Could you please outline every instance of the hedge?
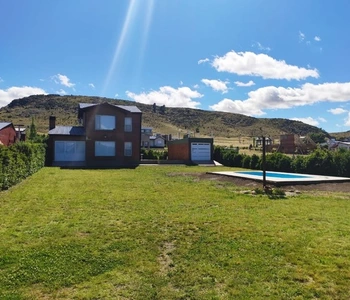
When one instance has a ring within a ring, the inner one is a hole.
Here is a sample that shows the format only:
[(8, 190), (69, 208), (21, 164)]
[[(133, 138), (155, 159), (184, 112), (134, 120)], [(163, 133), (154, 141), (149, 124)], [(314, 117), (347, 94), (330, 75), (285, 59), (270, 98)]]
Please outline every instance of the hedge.
[(34, 173), (44, 166), (45, 162), (45, 145), (40, 143), (19, 142), (12, 145), (8, 147), (0, 146), (0, 190), (4, 190), (18, 183), (22, 180)]
[[(270, 171), (291, 172), (309, 174), (335, 176), (339, 176), (350, 177), (350, 151), (342, 149), (336, 151), (332, 151), (325, 149), (317, 149), (309, 155), (305, 156), (294, 156), (293, 158), (284, 154), (278, 152), (266, 155), (266, 170)], [(214, 151), (214, 159), (226, 166), (247, 168), (254, 169), (261, 169), (261, 161), (263, 159), (255, 154), (251, 156), (244, 154), (239, 154), (236, 150), (219, 146), (215, 146)]]

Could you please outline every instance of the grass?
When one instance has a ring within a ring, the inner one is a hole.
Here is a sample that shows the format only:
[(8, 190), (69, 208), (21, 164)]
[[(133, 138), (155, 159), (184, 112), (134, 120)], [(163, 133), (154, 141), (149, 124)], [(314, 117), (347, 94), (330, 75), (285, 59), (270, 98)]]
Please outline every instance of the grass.
[[(350, 277), (350, 200), (349, 195), (337, 193), (323, 195), (303, 194), (298, 196), (272, 201), (265, 195), (252, 196), (239, 192), (245, 189), (224, 181), (206, 179), (197, 175), (213, 168), (172, 166), (146, 166), (131, 170), (65, 170), (57, 168), (45, 168), (14, 188), (0, 194), (0, 299), (316, 299), (347, 299), (349, 294), (348, 284)], [(222, 166), (214, 170), (226, 170)]]

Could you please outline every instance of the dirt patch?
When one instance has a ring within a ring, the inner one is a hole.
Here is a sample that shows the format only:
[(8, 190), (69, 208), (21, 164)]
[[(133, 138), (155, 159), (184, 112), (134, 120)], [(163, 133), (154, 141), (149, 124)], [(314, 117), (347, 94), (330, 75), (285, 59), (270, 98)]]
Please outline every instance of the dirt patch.
[(175, 241), (171, 241), (173, 242), (165, 242), (162, 246), (160, 250), (161, 250), (160, 256), (158, 257), (158, 261), (160, 265), (160, 273), (165, 276), (169, 273), (172, 268), (174, 268), (174, 264), (172, 260), (171, 255), (175, 248)]

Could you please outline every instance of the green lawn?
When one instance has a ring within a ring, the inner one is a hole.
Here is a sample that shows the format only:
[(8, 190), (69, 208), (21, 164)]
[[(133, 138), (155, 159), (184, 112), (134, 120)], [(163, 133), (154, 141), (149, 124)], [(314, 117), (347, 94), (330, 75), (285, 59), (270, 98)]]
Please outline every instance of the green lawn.
[(272, 200), (264, 196), (245, 195), (239, 192), (242, 188), (228, 182), (198, 178), (195, 174), (214, 170), (209, 167), (155, 166), (144, 166), (133, 170), (67, 170), (56, 168), (45, 168), (12, 189), (0, 193), (0, 299), (348, 299), (350, 294), (350, 195), (339, 193), (335, 194), (307, 193), (285, 199)]

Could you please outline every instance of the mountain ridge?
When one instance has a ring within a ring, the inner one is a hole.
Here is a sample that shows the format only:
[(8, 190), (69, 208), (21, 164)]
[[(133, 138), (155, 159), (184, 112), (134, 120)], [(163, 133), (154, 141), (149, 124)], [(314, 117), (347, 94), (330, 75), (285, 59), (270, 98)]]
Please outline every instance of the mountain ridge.
[(278, 138), (280, 134), (293, 133), (293, 134), (306, 135), (312, 133), (324, 133), (329, 138), (330, 134), (320, 128), (297, 121), (280, 118), (271, 118), (273, 119), (251, 117), (239, 114), (223, 112), (211, 111), (189, 108), (177, 108), (156, 106), (156, 112), (154, 112), (154, 106), (127, 100), (106, 98), (104, 97), (71, 95), (62, 96), (54, 94), (47, 95), (34, 95), (14, 100), (5, 107), (0, 108), (0, 121), (8, 121), (26, 126), (30, 125), (33, 116), (38, 132), (44, 133), (48, 133), (48, 120), (51, 115), (56, 116), (56, 125), (78, 125), (77, 115), (78, 103), (99, 103), (106, 102), (119, 105), (135, 105), (142, 111), (143, 115), (142, 126), (154, 128), (154, 132), (165, 134), (171, 134), (180, 137), (188, 132), (192, 132), (198, 135), (203, 136), (225, 137), (225, 138), (245, 136), (251, 137), (264, 135)]

